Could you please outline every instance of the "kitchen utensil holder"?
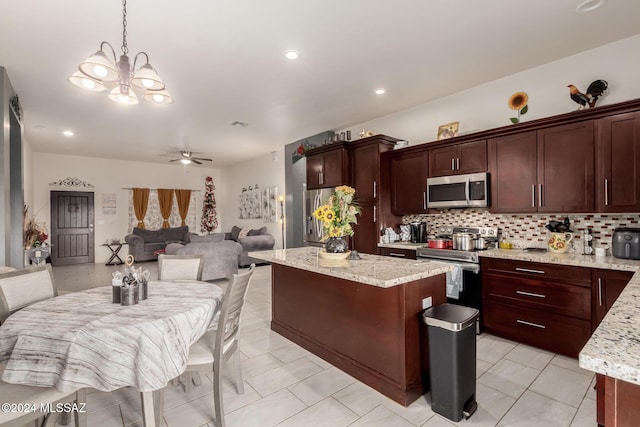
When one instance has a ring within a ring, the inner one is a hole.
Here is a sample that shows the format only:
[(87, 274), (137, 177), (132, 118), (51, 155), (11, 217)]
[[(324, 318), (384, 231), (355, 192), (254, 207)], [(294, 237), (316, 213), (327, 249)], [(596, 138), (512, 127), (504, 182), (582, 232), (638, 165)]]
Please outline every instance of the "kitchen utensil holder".
[(139, 286), (137, 283), (126, 287), (124, 286), (120, 288), (121, 290), (121, 305), (125, 306), (129, 306), (138, 304), (139, 300)]

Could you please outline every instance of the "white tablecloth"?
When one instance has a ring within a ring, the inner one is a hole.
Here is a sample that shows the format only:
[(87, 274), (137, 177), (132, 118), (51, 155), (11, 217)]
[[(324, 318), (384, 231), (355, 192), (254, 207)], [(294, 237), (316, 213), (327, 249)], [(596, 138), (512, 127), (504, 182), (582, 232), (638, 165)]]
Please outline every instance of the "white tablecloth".
[(149, 282), (149, 298), (132, 307), (112, 303), (112, 291), (110, 286), (64, 295), (34, 304), (10, 316), (0, 328), (0, 362), (8, 362), (1, 379), (10, 383), (55, 387), (62, 391), (70, 391), (82, 387), (92, 387), (104, 391), (112, 391), (125, 386), (133, 386), (142, 392), (160, 389), (185, 370), (189, 347), (200, 338), (213, 323), (220, 309), (224, 292), (216, 285), (194, 281), (175, 282)]

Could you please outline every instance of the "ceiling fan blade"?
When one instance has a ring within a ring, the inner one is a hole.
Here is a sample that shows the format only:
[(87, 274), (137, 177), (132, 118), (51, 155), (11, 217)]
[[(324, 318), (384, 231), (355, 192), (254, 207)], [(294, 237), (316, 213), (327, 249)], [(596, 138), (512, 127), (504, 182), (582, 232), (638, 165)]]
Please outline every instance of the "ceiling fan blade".
[(195, 159), (197, 160), (211, 162), (212, 160), (213, 159), (205, 158), (204, 158), (195, 157), (191, 159)]
[(193, 158), (191, 158), (191, 160), (192, 162), (197, 164), (200, 165), (203, 163)]
[(169, 160), (169, 162), (175, 162), (180, 160), (182, 159), (171, 159), (173, 160)]

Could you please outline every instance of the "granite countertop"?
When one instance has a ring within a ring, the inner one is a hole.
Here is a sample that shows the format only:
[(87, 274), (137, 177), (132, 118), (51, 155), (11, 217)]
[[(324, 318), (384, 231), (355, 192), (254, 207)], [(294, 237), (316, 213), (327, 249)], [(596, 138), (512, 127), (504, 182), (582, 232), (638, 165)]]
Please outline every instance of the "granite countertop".
[(601, 257), (569, 253), (563, 254), (539, 253), (513, 249), (509, 250), (499, 249), (480, 252), (480, 256), (487, 257), (556, 264), (570, 265), (582, 267), (629, 271), (637, 271), (582, 350), (579, 355), (579, 367), (631, 383), (640, 385), (640, 261), (620, 259), (611, 256)]
[(301, 247), (303, 248), (284, 249), (254, 252), (250, 252), (249, 256), (262, 260), (343, 279), (384, 288), (400, 285), (408, 282), (446, 273), (452, 269), (451, 265), (446, 264), (395, 258), (361, 253), (361, 259), (356, 261), (347, 260), (339, 263), (319, 259), (318, 253), (321, 248), (313, 247)]
[(480, 257), (496, 258), (514, 260), (533, 262), (568, 265), (589, 268), (593, 268), (628, 271), (636, 271), (640, 269), (640, 261), (621, 259), (611, 256), (597, 257), (593, 255), (585, 255), (573, 253), (557, 254), (549, 252), (535, 252), (525, 251), (521, 249), (491, 249), (484, 251), (478, 251)]
[(378, 247), (383, 248), (404, 249), (415, 250), (421, 247), (423, 247), (427, 246), (427, 243), (417, 243), (407, 242), (397, 241), (399, 242), (387, 243), (380, 243), (379, 242)]

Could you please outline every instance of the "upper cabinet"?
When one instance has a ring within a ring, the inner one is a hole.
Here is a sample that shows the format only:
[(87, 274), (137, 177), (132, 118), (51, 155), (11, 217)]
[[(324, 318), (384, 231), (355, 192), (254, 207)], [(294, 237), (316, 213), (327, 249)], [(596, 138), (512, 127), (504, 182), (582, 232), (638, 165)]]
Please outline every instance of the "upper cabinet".
[(630, 112), (606, 117), (596, 121), (596, 155), (597, 161), (596, 184), (597, 211), (615, 213), (640, 211), (640, 112)]
[(418, 152), (403, 152), (403, 149), (386, 154), (386, 162), (390, 171), (389, 186), (391, 212), (396, 215), (407, 215), (412, 214), (427, 213), (426, 202), (427, 169), (428, 159), (428, 154), (426, 150)]
[(491, 175), (491, 211), (498, 213), (514, 213), (545, 212), (562, 213), (593, 212), (595, 207), (594, 173), (595, 173), (593, 120), (587, 120), (571, 124), (547, 127), (538, 130), (497, 137), (489, 140), (489, 171)]
[(349, 176), (348, 173), (348, 157), (343, 144), (331, 144), (310, 150), (306, 155), (307, 161), (307, 189), (314, 189), (339, 186), (348, 183)]
[(462, 174), (474, 173), (487, 171), (487, 144), (485, 140), (480, 140), (461, 144), (436, 148), (429, 150), (428, 158), (429, 160), (429, 177), (433, 177)]

